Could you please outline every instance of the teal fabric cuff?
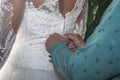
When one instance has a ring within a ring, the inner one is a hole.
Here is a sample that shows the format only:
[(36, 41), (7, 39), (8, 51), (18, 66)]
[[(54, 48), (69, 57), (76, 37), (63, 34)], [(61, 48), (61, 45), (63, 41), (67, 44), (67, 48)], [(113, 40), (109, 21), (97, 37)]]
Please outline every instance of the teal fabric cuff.
[(57, 42), (59, 43), (54, 44), (51, 50), (51, 52), (52, 54), (57, 53), (59, 53), (56, 51), (58, 51), (62, 48), (66, 47), (67, 46), (63, 43), (61, 42)]

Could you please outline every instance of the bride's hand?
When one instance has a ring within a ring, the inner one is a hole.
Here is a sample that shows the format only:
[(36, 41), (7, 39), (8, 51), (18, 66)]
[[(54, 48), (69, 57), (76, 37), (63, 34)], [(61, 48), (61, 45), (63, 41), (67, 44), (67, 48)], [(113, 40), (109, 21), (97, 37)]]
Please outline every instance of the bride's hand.
[(68, 40), (69, 40), (67, 45), (68, 47), (69, 48), (74, 52), (80, 47), (84, 46), (85, 44), (84, 40), (82, 38), (79, 34), (74, 34), (69, 33), (65, 34), (65, 35), (67, 39)]

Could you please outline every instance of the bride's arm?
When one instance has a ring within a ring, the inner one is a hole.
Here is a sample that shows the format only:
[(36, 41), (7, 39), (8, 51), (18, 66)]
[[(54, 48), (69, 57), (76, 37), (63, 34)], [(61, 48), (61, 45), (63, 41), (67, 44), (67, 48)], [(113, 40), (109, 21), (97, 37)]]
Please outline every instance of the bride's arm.
[(24, 11), (25, 3), (26, 0), (10, 0), (10, 1), (13, 6), (13, 16), (11, 22), (12, 20), (12, 27), (16, 33), (21, 23)]
[(19, 27), (22, 20), (22, 17), (24, 13), (25, 1), (26, 0), (2, 0), (0, 8), (1, 8), (0, 21), (0, 67), (2, 64), (2, 62), (3, 64), (9, 54), (10, 51), (14, 42), (16, 33), (17, 33)]
[(78, 17), (77, 22), (76, 20), (77, 26), (76, 24), (75, 29), (77, 30), (77, 34), (78, 32), (82, 37), (83, 39), (85, 37), (86, 31), (86, 25), (87, 21), (88, 9), (88, 0), (85, 0), (85, 2), (82, 8), (82, 10)]

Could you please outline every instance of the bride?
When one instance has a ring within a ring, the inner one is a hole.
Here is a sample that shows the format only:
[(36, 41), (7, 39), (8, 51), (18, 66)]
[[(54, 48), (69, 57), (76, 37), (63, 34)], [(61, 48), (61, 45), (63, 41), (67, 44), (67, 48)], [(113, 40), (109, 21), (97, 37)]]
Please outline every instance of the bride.
[[(65, 33), (74, 32), (78, 32), (84, 38), (85, 33), (86, 29), (85, 25), (87, 17), (87, 0), (2, 0), (1, 7), (1, 11), (2, 11), (1, 15), (0, 44), (0, 58), (3, 62), (10, 51), (10, 54), (8, 58), (3, 66), (0, 71), (0, 80), (63, 80), (63, 78), (57, 73), (56, 73), (48, 53), (45, 48), (44, 44), (46, 39), (51, 33), (56, 32), (62, 35)], [(13, 43), (13, 48), (12, 46)]]

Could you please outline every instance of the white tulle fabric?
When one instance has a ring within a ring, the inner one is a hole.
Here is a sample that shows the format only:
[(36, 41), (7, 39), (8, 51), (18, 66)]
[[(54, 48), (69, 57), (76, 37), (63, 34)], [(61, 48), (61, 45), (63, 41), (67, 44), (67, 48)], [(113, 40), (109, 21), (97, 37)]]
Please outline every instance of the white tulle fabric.
[[(87, 10), (86, 13), (84, 15), (83, 19), (78, 23), (76, 23), (77, 19), (83, 8), (83, 6), (85, 2), (85, 0), (76, 0), (76, 3), (72, 11), (66, 13), (65, 17), (60, 13), (59, 6), (59, 1), (57, 0), (44, 0), (44, 1), (41, 6), (38, 7), (38, 8), (33, 5), (33, 2), (27, 1), (25, 6), (26, 6), (23, 20), (17, 35), (16, 38), (14, 45), (12, 49), (9, 57), (7, 61), (7, 62), (12, 64), (18, 67), (30, 69), (41, 70), (53, 70), (53, 66), (51, 62), (50, 61), (49, 54), (46, 50), (45, 48), (45, 44), (44, 44), (46, 39), (51, 33), (56, 32), (62, 34), (70, 32), (74, 32), (74, 30), (75, 28), (77, 32), (82, 35), (85, 35), (86, 28), (84, 24), (85, 22), (86, 24), (86, 20)], [(10, 27), (10, 30), (8, 34), (8, 38), (11, 39), (11, 34), (12, 36), (14, 32)], [(7, 7), (7, 5), (2, 5), (2, 7)], [(9, 41), (6, 41), (5, 44), (9, 43), (10, 45)], [(9, 7), (11, 11), (12, 7)], [(7, 46), (3, 47), (6, 48), (6, 47)], [(6, 40), (8, 39), (3, 39)], [(2, 50), (2, 47), (1, 48)]]

